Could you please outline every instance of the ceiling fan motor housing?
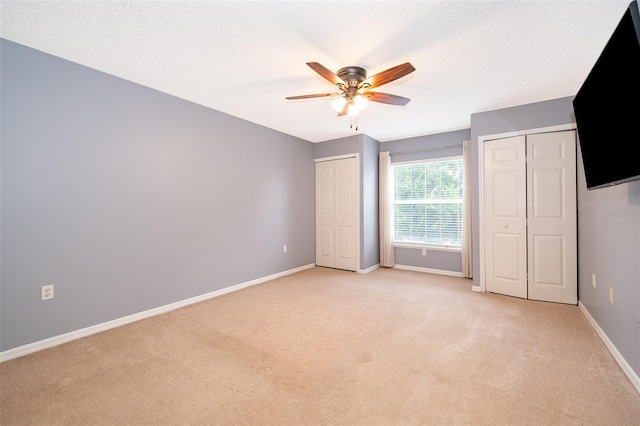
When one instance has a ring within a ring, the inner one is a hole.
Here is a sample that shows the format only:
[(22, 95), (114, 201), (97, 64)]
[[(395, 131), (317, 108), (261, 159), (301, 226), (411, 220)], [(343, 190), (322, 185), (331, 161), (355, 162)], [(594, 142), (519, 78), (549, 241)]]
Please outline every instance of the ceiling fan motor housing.
[(348, 66), (344, 67), (337, 71), (337, 75), (350, 87), (357, 86), (365, 80), (367, 75), (366, 70), (360, 67), (354, 66)]

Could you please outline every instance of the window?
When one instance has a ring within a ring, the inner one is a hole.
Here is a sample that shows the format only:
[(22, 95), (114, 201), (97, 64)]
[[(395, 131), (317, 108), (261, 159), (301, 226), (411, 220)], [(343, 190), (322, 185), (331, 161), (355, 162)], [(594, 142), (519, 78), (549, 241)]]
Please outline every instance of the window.
[(394, 243), (404, 243), (446, 247), (461, 247), (462, 231), (463, 167), (462, 157), (456, 157), (415, 163), (393, 164), (394, 190)]

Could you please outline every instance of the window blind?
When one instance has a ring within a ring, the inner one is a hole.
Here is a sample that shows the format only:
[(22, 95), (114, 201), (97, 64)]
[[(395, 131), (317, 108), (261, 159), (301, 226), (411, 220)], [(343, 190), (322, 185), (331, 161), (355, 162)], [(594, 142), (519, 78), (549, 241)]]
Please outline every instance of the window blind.
[(442, 246), (460, 246), (462, 233), (462, 173), (463, 167), (462, 158), (455, 158), (446, 160), (394, 165), (394, 242), (414, 242), (424, 244)]

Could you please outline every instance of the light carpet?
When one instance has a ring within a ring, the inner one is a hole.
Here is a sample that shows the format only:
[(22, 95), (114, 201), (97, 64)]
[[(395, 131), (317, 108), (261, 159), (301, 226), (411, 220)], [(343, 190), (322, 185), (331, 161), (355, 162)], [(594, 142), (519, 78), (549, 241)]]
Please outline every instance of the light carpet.
[(493, 425), (640, 425), (640, 396), (576, 306), (522, 300), (499, 295), (471, 292), (471, 280), (408, 271), (379, 269), (365, 275), (317, 267), (0, 364), (0, 424), (5, 425)]

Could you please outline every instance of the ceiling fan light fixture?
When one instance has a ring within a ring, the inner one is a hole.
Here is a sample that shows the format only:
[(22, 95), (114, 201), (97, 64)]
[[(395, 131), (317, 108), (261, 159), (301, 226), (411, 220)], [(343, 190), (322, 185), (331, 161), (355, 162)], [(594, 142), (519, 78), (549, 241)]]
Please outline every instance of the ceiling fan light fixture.
[(354, 97), (354, 104), (357, 109), (361, 111), (365, 109), (367, 106), (369, 101), (366, 97), (361, 95), (358, 95)]
[(331, 103), (332, 106), (336, 112), (341, 112), (344, 107), (345, 103), (347, 102), (345, 98), (342, 96), (333, 100)]
[(352, 117), (355, 116), (359, 115), (359, 114), (361, 110), (354, 104), (350, 104), (348, 108), (348, 110), (347, 115)]

